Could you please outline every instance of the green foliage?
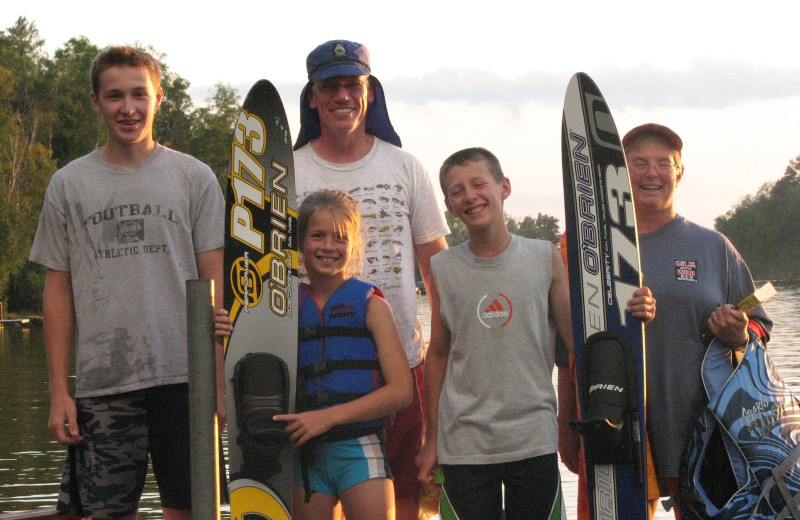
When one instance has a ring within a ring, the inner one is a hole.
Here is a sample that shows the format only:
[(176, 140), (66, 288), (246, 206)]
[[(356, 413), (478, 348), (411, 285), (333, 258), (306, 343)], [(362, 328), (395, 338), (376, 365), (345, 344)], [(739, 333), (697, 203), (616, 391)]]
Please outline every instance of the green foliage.
[(228, 85), (217, 83), (212, 97), (206, 100), (207, 106), (196, 109), (192, 130), (193, 138), (189, 148), (189, 153), (210, 166), (216, 175), (223, 190), (227, 189), (227, 180), (230, 158), (230, 141), (233, 130), (233, 126), (240, 108), (237, 91)]
[(45, 267), (31, 262), (25, 262), (21, 269), (11, 275), (8, 282), (7, 289), (8, 298), (7, 301), (7, 311), (14, 313), (21, 313), (27, 311), (42, 309), (42, 304), (43, 288), (47, 269)]
[(560, 234), (557, 218), (549, 215), (538, 213), (537, 217), (526, 216), (519, 224), (517, 234), (524, 237), (532, 238), (536, 238), (549, 241), (554, 244), (559, 244)]
[(42, 48), (43, 44), (34, 25), (21, 17), (7, 32), (0, 32), (0, 295), (4, 294), (3, 290), (10, 276), (24, 264), (36, 226), (44, 192), (49, 176), (55, 168), (50, 149), (41, 141), (51, 119), (46, 107), (47, 93), (42, 89), (41, 72)]
[(800, 160), (799, 156), (789, 163), (782, 178), (774, 182), (764, 184), (755, 195), (746, 195), (737, 206), (715, 220), (715, 228), (729, 238), (746, 261), (755, 279), (800, 279), (800, 239)]
[(106, 129), (101, 118), (94, 109), (90, 101), (89, 68), (94, 57), (99, 53), (100, 49), (84, 37), (70, 39), (63, 47), (55, 52), (54, 60), (48, 62), (47, 79), (52, 94), (51, 113), (58, 115), (57, 124), (53, 125), (51, 147), (59, 168), (77, 158), (87, 154), (102, 144), (106, 138)]
[(9, 104), (8, 108), (17, 113), (28, 114), (35, 111), (37, 101), (46, 96), (46, 92), (42, 92), (40, 74), (44, 57), (44, 40), (40, 39), (38, 31), (32, 22), (28, 22), (26, 18), (20, 17), (13, 26), (4, 31), (0, 31), (0, 66), (9, 70), (14, 80), (14, 87), (5, 100)]
[(154, 137), (159, 143), (172, 149), (184, 151), (188, 150), (191, 137), (193, 103), (188, 93), (190, 82), (171, 72), (162, 73), (162, 88), (165, 94), (160, 107), (156, 114), (154, 125)]
[(449, 247), (453, 247), (469, 240), (469, 233), (462, 221), (452, 215), (449, 211), (445, 211), (446, 220), (451, 232), (446, 238)]
[[(511, 233), (528, 238), (540, 239), (549, 241), (555, 244), (559, 244), (560, 234), (557, 218), (539, 213), (535, 219), (527, 215), (519, 222), (513, 217), (506, 213), (505, 216), (506, 227)], [(453, 216), (449, 212), (445, 212), (446, 219), (451, 232), (446, 239), (450, 248), (469, 240), (469, 233), (465, 225), (460, 220)]]
[[(101, 49), (84, 37), (70, 39), (50, 57), (44, 52), (44, 44), (34, 23), (21, 16), (12, 27), (0, 32), (0, 300), (16, 311), (36, 311), (40, 309), (45, 269), (26, 262), (34, 236), (47, 184), (56, 169), (102, 145), (107, 137), (103, 119), (95, 111), (90, 101), (89, 66)], [(151, 48), (136, 44), (159, 60), (162, 70), (162, 87), (166, 95), (156, 117), (154, 132), (159, 143), (196, 156), (211, 166), (224, 186), (227, 173), (231, 132), (238, 108), (237, 92), (229, 86), (218, 84), (206, 107), (195, 108), (188, 93), (189, 82), (168, 68), (163, 55)]]

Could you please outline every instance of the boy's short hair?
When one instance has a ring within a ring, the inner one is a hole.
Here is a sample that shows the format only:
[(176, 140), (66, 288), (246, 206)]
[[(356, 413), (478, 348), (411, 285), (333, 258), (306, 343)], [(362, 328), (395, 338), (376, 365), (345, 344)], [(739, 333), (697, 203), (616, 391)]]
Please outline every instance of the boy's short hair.
[(100, 82), (100, 77), (102, 73), (112, 67), (117, 66), (143, 67), (148, 71), (156, 93), (161, 89), (161, 68), (157, 61), (148, 53), (129, 46), (112, 46), (105, 49), (96, 56), (92, 62), (90, 68), (90, 79), (92, 91), (95, 95), (99, 94)]
[(487, 164), (488, 170), (496, 182), (502, 183), (505, 176), (503, 172), (498, 159), (493, 153), (486, 149), (481, 147), (471, 147), (454, 153), (444, 161), (440, 169), (439, 178), (442, 191), (447, 196), (445, 181), (446, 175), (453, 166), (461, 166), (469, 162), (474, 162), (483, 161)]

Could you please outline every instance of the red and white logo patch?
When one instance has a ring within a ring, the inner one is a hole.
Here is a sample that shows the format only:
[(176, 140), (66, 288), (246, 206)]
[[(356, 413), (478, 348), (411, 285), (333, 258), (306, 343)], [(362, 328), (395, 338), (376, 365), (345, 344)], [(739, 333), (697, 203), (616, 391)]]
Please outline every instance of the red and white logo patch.
[(675, 273), (677, 281), (686, 281), (696, 283), (698, 283), (698, 270), (696, 261), (688, 260), (675, 260)]
[(513, 313), (513, 307), (509, 298), (502, 293), (486, 294), (479, 302), (477, 308), (477, 313), (479, 321), (484, 327), (494, 329), (506, 326), (511, 320)]

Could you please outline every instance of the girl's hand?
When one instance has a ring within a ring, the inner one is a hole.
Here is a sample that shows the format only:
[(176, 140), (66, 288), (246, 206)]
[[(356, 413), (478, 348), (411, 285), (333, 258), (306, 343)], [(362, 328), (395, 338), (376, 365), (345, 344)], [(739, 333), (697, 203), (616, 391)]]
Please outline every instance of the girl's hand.
[(221, 342), (222, 338), (230, 336), (233, 329), (233, 320), (230, 318), (227, 310), (220, 308), (215, 311), (215, 338)]
[(290, 434), (290, 439), (295, 447), (300, 447), (311, 439), (326, 432), (336, 424), (332, 419), (334, 414), (330, 412), (336, 407), (293, 414), (277, 415), (273, 417), (273, 421), (284, 421), (288, 423), (284, 430)]

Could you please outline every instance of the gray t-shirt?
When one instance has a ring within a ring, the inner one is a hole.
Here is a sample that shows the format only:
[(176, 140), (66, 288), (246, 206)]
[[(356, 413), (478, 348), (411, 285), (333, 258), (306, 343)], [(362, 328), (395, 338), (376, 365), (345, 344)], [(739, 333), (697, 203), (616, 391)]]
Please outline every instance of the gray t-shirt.
[(160, 385), (187, 382), (187, 358), (185, 281), (197, 278), (195, 255), (223, 247), (224, 201), (217, 179), (208, 167), (194, 158), (159, 145), (142, 163), (132, 168), (114, 166), (104, 161), (98, 150), (72, 162), (54, 174), (48, 187), (30, 259), (51, 269), (70, 273), (76, 317), (76, 398), (114, 394)]
[(438, 254), (432, 258), (433, 273), (440, 296), (442, 317), (451, 335), (450, 351), (439, 406), (437, 456), (441, 464), (494, 464), (514, 461), (557, 452), (556, 398), (552, 382), (554, 359), (554, 328), (549, 316), (549, 292), (552, 280), (552, 243), (540, 240), (533, 240), (512, 235), (512, 240), (504, 252), (494, 258), (479, 258), (469, 251), (468, 242)]
[[(658, 477), (678, 477), (682, 450), (700, 412), (708, 401), (702, 384), (701, 368), (706, 346), (700, 341), (700, 333), (714, 309), (726, 303), (737, 304), (755, 289), (748, 267), (732, 244), (720, 233), (697, 225), (677, 216), (657, 231), (639, 235), (644, 285), (650, 287), (658, 307), (655, 319), (645, 327), (647, 364), (647, 426)], [(768, 331), (772, 324), (761, 306), (749, 313), (750, 319), (757, 319)]]

